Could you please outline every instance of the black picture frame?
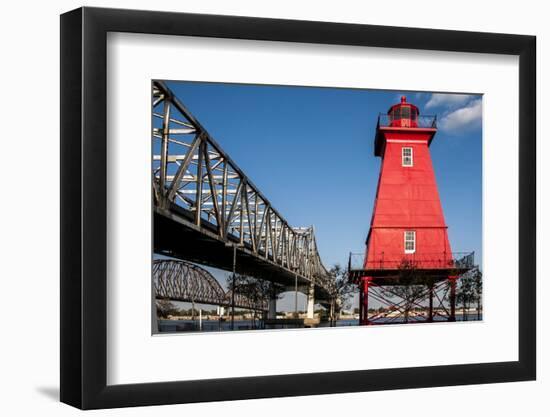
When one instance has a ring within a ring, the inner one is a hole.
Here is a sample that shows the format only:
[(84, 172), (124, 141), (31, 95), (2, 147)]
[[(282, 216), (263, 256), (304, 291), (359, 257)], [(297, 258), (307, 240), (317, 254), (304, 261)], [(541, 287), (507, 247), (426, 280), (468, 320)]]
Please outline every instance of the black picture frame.
[[(79, 408), (88, 409), (322, 394), (534, 380), (536, 376), (536, 194), (536, 38), (531, 36), (334, 23), (131, 10), (92, 8), (85, 7), (61, 15), (61, 363), (61, 401)], [(519, 56), (519, 291), (519, 361), (350, 371), (120, 385), (107, 386), (107, 313), (106, 309), (107, 223), (106, 58), (107, 32), (120, 32), (276, 41), (500, 54)]]

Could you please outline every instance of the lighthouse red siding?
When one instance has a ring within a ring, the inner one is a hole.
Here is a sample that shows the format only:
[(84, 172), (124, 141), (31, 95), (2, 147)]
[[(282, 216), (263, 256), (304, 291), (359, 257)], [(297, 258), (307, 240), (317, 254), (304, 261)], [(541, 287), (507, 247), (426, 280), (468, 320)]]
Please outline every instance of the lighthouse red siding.
[[(436, 131), (432, 129), (381, 127), (379, 132), (382, 136), (382, 161), (376, 199), (367, 241), (367, 250), (364, 269), (369, 269), (398, 267), (404, 260), (412, 260), (417, 268), (446, 268), (452, 260), (452, 254), (430, 154), (429, 144)], [(405, 253), (405, 231), (414, 231), (416, 236), (415, 253)], [(413, 166), (402, 166), (402, 147), (410, 147), (413, 151)]]

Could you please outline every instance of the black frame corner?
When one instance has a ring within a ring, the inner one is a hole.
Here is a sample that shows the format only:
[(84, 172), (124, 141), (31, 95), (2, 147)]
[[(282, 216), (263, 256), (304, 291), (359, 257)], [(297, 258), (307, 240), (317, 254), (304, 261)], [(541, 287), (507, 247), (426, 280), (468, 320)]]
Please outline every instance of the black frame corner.
[[(61, 15), (61, 288), (61, 401), (79, 408), (87, 409), (291, 396), (532, 380), (536, 378), (536, 66), (536, 39), (532, 36), (288, 20), (96, 8), (82, 8)], [(519, 131), (519, 277), (519, 361), (509, 362), (268, 376), (107, 386), (106, 304), (107, 186), (106, 160), (107, 154), (106, 129), (106, 56), (107, 32), (123, 32), (329, 44), (518, 55), (520, 64)]]

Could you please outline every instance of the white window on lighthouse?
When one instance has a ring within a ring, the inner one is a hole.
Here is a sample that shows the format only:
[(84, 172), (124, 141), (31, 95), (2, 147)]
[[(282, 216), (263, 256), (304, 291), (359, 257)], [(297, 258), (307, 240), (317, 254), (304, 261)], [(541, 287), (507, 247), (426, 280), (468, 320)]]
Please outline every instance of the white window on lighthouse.
[(402, 166), (405, 167), (412, 167), (413, 165), (413, 151), (412, 147), (403, 147), (402, 150)]
[(416, 235), (415, 231), (405, 231), (404, 234), (404, 243), (405, 253), (414, 253), (416, 249)]

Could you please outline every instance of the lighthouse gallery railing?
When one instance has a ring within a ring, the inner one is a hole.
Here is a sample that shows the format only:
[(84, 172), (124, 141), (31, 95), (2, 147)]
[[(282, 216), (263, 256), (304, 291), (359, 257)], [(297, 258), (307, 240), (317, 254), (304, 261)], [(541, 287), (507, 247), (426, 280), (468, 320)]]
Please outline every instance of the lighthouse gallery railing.
[[(437, 115), (419, 115), (414, 121), (416, 125), (415, 128), (433, 128), (433, 129), (437, 128)], [(393, 120), (392, 116), (384, 113), (380, 113), (378, 119), (378, 123), (377, 127), (392, 127)]]
[(363, 271), (374, 270), (396, 270), (401, 268), (405, 265), (420, 269), (470, 269), (474, 267), (474, 252), (460, 252), (446, 253), (442, 252), (436, 253), (422, 253), (421, 255), (407, 254), (400, 257), (391, 256), (393, 257), (384, 256), (383, 252), (376, 254), (374, 261), (365, 262), (365, 253), (350, 253), (349, 258), (348, 267), (350, 271), (359, 270)]

